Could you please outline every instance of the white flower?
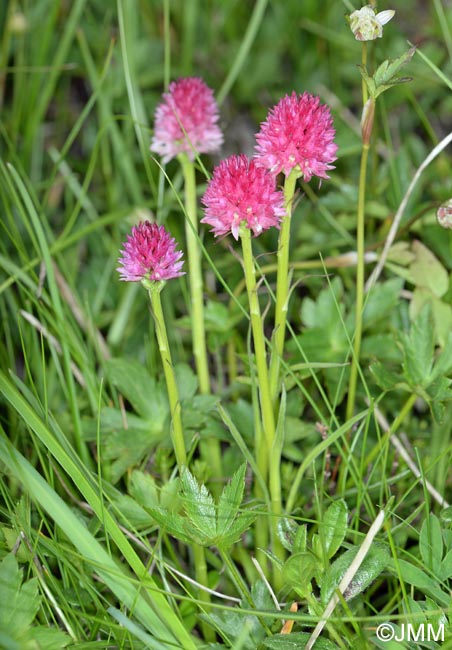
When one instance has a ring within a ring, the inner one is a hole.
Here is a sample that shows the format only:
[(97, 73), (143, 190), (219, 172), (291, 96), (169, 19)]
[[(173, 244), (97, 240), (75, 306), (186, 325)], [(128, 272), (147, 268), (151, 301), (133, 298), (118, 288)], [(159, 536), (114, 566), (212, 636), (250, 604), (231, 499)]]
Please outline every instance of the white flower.
[(391, 20), (395, 13), (394, 9), (382, 11), (377, 14), (369, 4), (359, 10), (354, 11), (349, 17), (350, 27), (356, 39), (360, 41), (368, 41), (383, 37), (383, 26)]

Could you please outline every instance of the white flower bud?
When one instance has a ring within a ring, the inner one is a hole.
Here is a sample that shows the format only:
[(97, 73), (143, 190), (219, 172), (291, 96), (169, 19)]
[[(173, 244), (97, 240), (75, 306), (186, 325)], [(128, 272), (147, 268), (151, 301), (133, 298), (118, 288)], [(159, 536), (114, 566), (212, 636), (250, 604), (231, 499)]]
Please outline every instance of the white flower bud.
[(359, 10), (354, 11), (349, 17), (350, 27), (352, 32), (357, 40), (362, 41), (368, 41), (383, 37), (383, 26), (391, 20), (395, 13), (395, 10), (385, 10), (376, 14), (374, 9), (370, 5), (366, 5)]

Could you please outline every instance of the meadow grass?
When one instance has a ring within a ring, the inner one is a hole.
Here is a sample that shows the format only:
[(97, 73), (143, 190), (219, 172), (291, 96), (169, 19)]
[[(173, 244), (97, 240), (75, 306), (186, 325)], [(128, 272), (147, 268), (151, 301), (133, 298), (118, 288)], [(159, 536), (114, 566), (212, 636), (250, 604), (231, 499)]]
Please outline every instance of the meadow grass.
[[(452, 373), (452, 236), (437, 220), (437, 208), (452, 199), (452, 169), (446, 140), (452, 125), (452, 12), (445, 0), (395, 4), (396, 15), (384, 29), (384, 37), (368, 43), (365, 62), (370, 75), (387, 59), (395, 60), (416, 44), (399, 76), (410, 78), (379, 95), (368, 149), (363, 155), (361, 47), (343, 16), (360, 7), (336, 0), (217, 2), (202, 0), (106, 3), (101, 0), (11, 0), (0, 7), (0, 226), (0, 305), (3, 336), (0, 341), (0, 646), (11, 650), (31, 648), (229, 648), (233, 649), (451, 647), (452, 513), (451, 507)], [(254, 136), (270, 107), (291, 91), (313, 93), (331, 107), (339, 153), (327, 180), (298, 181), (292, 205), (288, 283), (290, 287), (285, 340), (276, 345), (272, 328), (276, 299), (278, 231), (270, 228), (245, 250), (247, 270), (258, 282), (251, 324), (240, 246), (230, 236), (214, 239), (203, 224), (196, 233), (188, 222), (219, 159), (233, 153), (253, 154)], [(204, 279), (204, 321), (210, 386), (198, 384), (192, 344), (190, 275), (169, 281), (160, 295), (179, 395), (188, 466), (175, 462), (164, 373), (147, 294), (139, 285), (120, 282), (116, 271), (120, 247), (133, 225), (144, 218), (165, 225), (187, 255), (186, 239), (196, 246)], [(201, 76), (216, 93), (226, 142), (220, 154), (195, 159), (196, 196), (183, 196), (187, 173), (175, 160), (165, 165), (149, 150), (155, 109), (170, 81), (182, 76)], [(273, 438), (268, 442), (261, 415), (262, 362), (253, 335), (260, 324), (259, 345), (274, 355), (272, 380)], [(404, 642), (377, 637), (376, 629), (383, 623)], [(383, 262), (380, 277), (371, 276), (379, 259)], [(397, 227), (382, 259), (394, 219)], [(440, 214), (452, 224), (447, 207)]]

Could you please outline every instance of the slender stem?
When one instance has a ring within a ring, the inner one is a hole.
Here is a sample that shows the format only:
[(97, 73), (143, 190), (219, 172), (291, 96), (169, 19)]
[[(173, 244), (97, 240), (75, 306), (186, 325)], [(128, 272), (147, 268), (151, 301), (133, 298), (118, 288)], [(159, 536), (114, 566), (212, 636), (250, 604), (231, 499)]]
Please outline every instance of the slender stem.
[(259, 388), (262, 420), (263, 425), (264, 437), (268, 454), (271, 451), (275, 434), (275, 425), (271, 399), (269, 379), (267, 367), (265, 341), (264, 336), (263, 325), (257, 292), (256, 275), (255, 267), (253, 259), (251, 241), (251, 234), (249, 229), (246, 225), (242, 223), (240, 231), (242, 246), (245, 278), (249, 302), (252, 331), (254, 344), (255, 358)]
[(199, 383), (200, 393), (205, 394), (210, 393), (210, 383), (207, 356), (204, 320), (204, 301), (203, 294), (202, 261), (199, 243), (195, 175), (194, 164), (185, 153), (178, 156), (183, 170), (185, 186), (185, 203), (186, 219), (185, 224), (189, 269), (189, 274), (191, 301), (191, 313), (193, 350)]
[[(367, 42), (363, 40), (362, 44), (361, 59), (361, 64), (363, 68), (365, 68), (367, 64)], [(366, 82), (364, 78), (362, 78), (362, 91), (363, 107), (366, 103), (368, 98), (368, 91)]]
[(172, 421), (171, 436), (177, 463), (180, 471), (182, 466), (187, 464), (187, 459), (181, 417), (181, 409), (178, 389), (176, 381), (162, 308), (160, 296), (160, 292), (164, 283), (153, 282), (144, 280), (143, 283), (148, 290), (150, 297), (158, 345), (162, 361), (166, 383)]
[(356, 284), (355, 331), (353, 345), (353, 354), (351, 364), (346, 414), (347, 421), (352, 417), (355, 404), (356, 391), (362, 335), (362, 316), (364, 299), (365, 237), (365, 209), (366, 177), (369, 148), (369, 143), (363, 144), (361, 159), (357, 219), (357, 253)]
[(270, 366), (270, 388), (273, 408), (276, 412), (279, 389), (279, 383), (280, 363), (283, 356), (289, 295), (289, 254), (292, 207), (297, 178), (297, 173), (293, 170), (285, 179), (284, 192), (285, 215), (281, 223), (278, 246), (277, 259), (277, 273), (276, 298), (273, 347)]
[[(258, 298), (255, 267), (252, 254), (251, 235), (249, 228), (242, 223), (240, 233), (242, 245), (245, 277), (249, 302), (251, 323), (253, 336), (257, 376), (259, 387), (262, 423), (263, 427), (263, 441), (260, 440), (260, 435), (256, 435), (256, 457), (259, 468), (263, 476), (267, 475), (269, 465), (268, 460), (273, 452), (275, 436), (275, 428), (274, 413), (271, 398), (269, 377), (267, 367), (266, 352), (263, 325)], [(282, 559), (284, 555), (284, 550), (278, 539), (277, 531), (278, 519), (282, 511), (281, 501), (280, 464), (276, 459), (271, 465), (269, 480), (269, 487), (271, 499), (271, 514), (270, 527), (273, 553)], [(274, 577), (275, 583), (280, 580), (279, 571), (275, 566)]]
[[(205, 330), (202, 261), (201, 251), (199, 243), (195, 172), (194, 164), (185, 153), (178, 155), (183, 171), (185, 187), (185, 207), (186, 217), (185, 226), (188, 256), (191, 303), (192, 341), (200, 394), (210, 394), (210, 377), (209, 373)], [(218, 480), (212, 483), (211, 488), (214, 494), (218, 495), (221, 489), (220, 480), (222, 476), (221, 450), (219, 441), (214, 438), (210, 438), (201, 444), (201, 451), (212, 470), (212, 475)]]

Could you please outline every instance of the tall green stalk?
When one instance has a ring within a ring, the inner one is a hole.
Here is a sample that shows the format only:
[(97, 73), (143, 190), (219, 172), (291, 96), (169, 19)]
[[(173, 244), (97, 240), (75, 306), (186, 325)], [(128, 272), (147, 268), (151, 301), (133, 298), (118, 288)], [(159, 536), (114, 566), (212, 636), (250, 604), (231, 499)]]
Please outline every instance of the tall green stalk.
[[(374, 120), (375, 106), (374, 96), (369, 99), (367, 85), (363, 77), (362, 87), (363, 111), (361, 124), (362, 134), (362, 148), (360, 169), (358, 203), (357, 210), (357, 232), (356, 236), (357, 254), (356, 283), (355, 328), (353, 343), (353, 354), (351, 362), (350, 376), (346, 410), (346, 416), (347, 420), (352, 417), (355, 405), (357, 381), (361, 348), (362, 332), (362, 320), (364, 301), (365, 233), (365, 207), (366, 185), (367, 165)], [(365, 68), (367, 61), (367, 44), (364, 40), (362, 44), (362, 67)]]
[(357, 218), (357, 252), (356, 285), (355, 324), (355, 330), (353, 342), (353, 353), (351, 364), (346, 413), (347, 420), (351, 418), (354, 410), (359, 363), (362, 335), (362, 316), (364, 300), (364, 269), (365, 263), (364, 259), (365, 247), (365, 209), (366, 177), (369, 148), (369, 144), (363, 144), (361, 158), (359, 188)]
[[(256, 456), (259, 469), (265, 478), (269, 471), (269, 488), (271, 499), (271, 518), (270, 527), (272, 538), (272, 549), (276, 556), (283, 560), (284, 551), (277, 534), (278, 518), (282, 512), (280, 482), (279, 476), (280, 470), (279, 462), (270, 462), (276, 434), (274, 414), (271, 397), (263, 324), (257, 291), (256, 274), (252, 251), (251, 238), (251, 232), (243, 222), (240, 227), (240, 235), (242, 246), (245, 278), (249, 303), (251, 324), (254, 344), (255, 359), (258, 381), (263, 433), (262, 440), (260, 435), (256, 437)], [(275, 570), (274, 578), (277, 587), (279, 582), (279, 571)]]
[(181, 417), (181, 408), (178, 389), (174, 372), (160, 296), (164, 283), (147, 280), (143, 280), (142, 283), (148, 291), (151, 303), (157, 339), (165, 377), (170, 408), (171, 420), (171, 437), (178, 467), (180, 472), (183, 465), (187, 465), (187, 459)]
[(298, 173), (293, 169), (285, 179), (284, 190), (285, 215), (281, 223), (278, 245), (277, 260), (276, 300), (274, 325), (273, 346), (270, 367), (270, 390), (273, 409), (276, 413), (279, 393), (279, 379), (281, 360), (283, 356), (289, 296), (289, 257), (290, 239), (291, 219), (294, 195)]
[[(201, 394), (210, 394), (210, 377), (209, 373), (205, 329), (204, 306), (204, 299), (201, 250), (199, 242), (196, 187), (195, 171), (194, 164), (185, 153), (181, 153), (178, 157), (183, 170), (185, 189), (184, 195), (186, 216), (185, 227), (188, 257), (189, 277), (191, 304), (192, 339), (193, 351), (200, 390)], [(201, 444), (201, 451), (212, 470), (213, 476), (220, 480), (222, 473), (221, 451), (219, 441), (214, 438), (209, 438), (206, 443)], [(217, 495), (222, 487), (219, 483), (211, 485), (213, 493)]]

